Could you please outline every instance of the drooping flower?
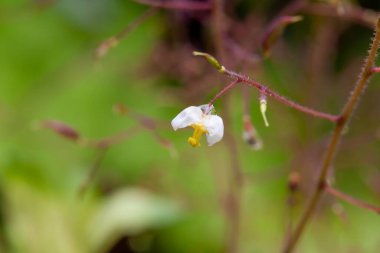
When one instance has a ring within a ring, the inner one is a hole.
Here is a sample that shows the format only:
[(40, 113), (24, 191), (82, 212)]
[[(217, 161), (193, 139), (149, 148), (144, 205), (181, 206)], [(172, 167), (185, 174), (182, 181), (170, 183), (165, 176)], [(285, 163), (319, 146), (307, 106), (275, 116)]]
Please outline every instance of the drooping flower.
[(211, 146), (218, 142), (222, 139), (224, 132), (224, 127), (222, 118), (218, 116), (213, 113), (215, 107), (207, 105), (195, 106), (191, 106), (187, 108), (182, 111), (172, 120), (171, 124), (174, 130), (191, 126), (194, 130), (193, 135), (188, 138), (188, 142), (194, 147), (200, 147), (200, 140), (203, 134), (205, 134), (207, 140), (208, 146)]

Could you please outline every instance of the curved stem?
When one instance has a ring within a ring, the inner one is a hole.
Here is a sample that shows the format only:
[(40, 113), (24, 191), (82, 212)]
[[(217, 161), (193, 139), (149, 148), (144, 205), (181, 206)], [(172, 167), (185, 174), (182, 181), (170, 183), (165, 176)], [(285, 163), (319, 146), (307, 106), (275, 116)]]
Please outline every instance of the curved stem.
[(326, 187), (326, 179), (332, 165), (333, 160), (337, 151), (338, 144), (341, 138), (342, 133), (349, 121), (358, 102), (360, 97), (365, 90), (368, 81), (372, 74), (372, 69), (380, 43), (380, 17), (377, 22), (376, 33), (363, 69), (356, 84), (356, 85), (342, 111), (341, 115), (336, 123), (336, 125), (325, 154), (325, 157), (321, 166), (317, 184), (316, 184), (314, 192), (308, 205), (288, 242), (287, 243), (283, 252), (288, 253), (292, 252), (296, 245), (306, 226), (315, 210), (316, 207)]

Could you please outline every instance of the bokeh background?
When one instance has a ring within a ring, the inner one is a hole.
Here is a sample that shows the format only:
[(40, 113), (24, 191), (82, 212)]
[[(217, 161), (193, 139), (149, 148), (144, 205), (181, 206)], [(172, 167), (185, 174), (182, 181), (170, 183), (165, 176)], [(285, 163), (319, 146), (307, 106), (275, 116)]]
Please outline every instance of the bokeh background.
[[(217, 51), (212, 15), (209, 11), (195, 12), (161, 9), (141, 22), (101, 58), (95, 56), (101, 42), (118, 33), (148, 10), (149, 6), (126, 0), (34, 0), (0, 0), (0, 252), (174, 252), (178, 253), (203, 252), (227, 252), (229, 239), (238, 233), (238, 252), (278, 252), (284, 243), (289, 227), (300, 215), (311, 191), (332, 124), (286, 107), (273, 100), (268, 100), (268, 115), (270, 127), (266, 128), (260, 115), (256, 90), (236, 88), (215, 102), (217, 113), (225, 119), (226, 138), (212, 147), (193, 148), (186, 142), (191, 130), (172, 131), (170, 122), (185, 106), (206, 104), (228, 80), (201, 59), (192, 56), (192, 50), (206, 51), (222, 57), (224, 65), (248, 75), (292, 99), (308, 106), (337, 114), (348, 96), (359, 73), (373, 33), (369, 25), (350, 19), (305, 13), (303, 21), (288, 27), (273, 46), (270, 57), (259, 63), (253, 54), (259, 51), (260, 39), (269, 23), (289, 1), (254, 1), (242, 0), (226, 1), (226, 31), (223, 52)], [(330, 180), (338, 189), (370, 203), (380, 205), (380, 146), (379, 109), (380, 78), (374, 76), (344, 138)], [(340, 201), (326, 195), (298, 247), (298, 252), (377, 252), (380, 247), (380, 219), (378, 215)], [(254, 151), (243, 139), (243, 96), (251, 96), (246, 106), (263, 147)], [(379, 0), (348, 1), (309, 1), (314, 3), (370, 9), (372, 14), (380, 10)], [(45, 120), (58, 120), (72, 127), (80, 135), (79, 142), (56, 133), (64, 126), (44, 127)], [(108, 137), (113, 136), (115, 143), (107, 149), (89, 147), (88, 143)], [(231, 208), (238, 199), (239, 228), (231, 234)], [(288, 186), (288, 177), (295, 174), (299, 185), (298, 191), (292, 194)], [(239, 169), (243, 178), (237, 187), (233, 177)], [(114, 108), (116, 104), (123, 104), (122, 113)]]

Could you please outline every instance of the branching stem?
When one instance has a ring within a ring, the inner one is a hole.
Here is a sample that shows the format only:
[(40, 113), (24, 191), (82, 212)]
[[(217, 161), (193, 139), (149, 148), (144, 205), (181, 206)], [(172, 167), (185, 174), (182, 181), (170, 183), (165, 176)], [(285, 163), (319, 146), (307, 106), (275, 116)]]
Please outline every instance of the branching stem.
[(297, 110), (310, 115), (316, 117), (328, 120), (332, 122), (336, 122), (339, 118), (338, 116), (318, 111), (304, 106), (294, 102), (280, 95), (274, 91), (256, 81), (252, 80), (247, 77), (227, 69), (222, 73), (224, 73), (230, 77), (235, 79), (239, 82), (243, 83), (249, 86), (253, 87), (257, 89), (262, 93), (284, 104)]
[(365, 90), (368, 80), (372, 75), (372, 71), (380, 41), (380, 17), (377, 22), (376, 31), (370, 50), (362, 71), (356, 84), (356, 85), (344, 107), (336, 123), (336, 125), (325, 153), (325, 157), (322, 163), (317, 183), (310, 201), (305, 210), (292, 235), (285, 246), (283, 253), (291, 253), (295, 247), (307, 224), (312, 216), (319, 201), (326, 187), (326, 182), (327, 176), (331, 168), (342, 134), (350, 119), (356, 106), (357, 106), (360, 97)]

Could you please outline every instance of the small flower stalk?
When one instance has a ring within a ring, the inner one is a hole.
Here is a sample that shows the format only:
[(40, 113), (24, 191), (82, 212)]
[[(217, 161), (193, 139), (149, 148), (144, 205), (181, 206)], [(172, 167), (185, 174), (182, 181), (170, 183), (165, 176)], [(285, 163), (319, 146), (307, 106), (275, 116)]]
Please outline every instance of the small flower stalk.
[(171, 124), (174, 130), (189, 127), (193, 128), (193, 135), (188, 138), (188, 142), (191, 146), (196, 147), (201, 147), (201, 137), (206, 134), (206, 139), (209, 147), (218, 142), (223, 138), (224, 132), (224, 127), (222, 118), (216, 115), (215, 114), (213, 105), (202, 105), (200, 106), (191, 106), (187, 108), (182, 111), (172, 120)]
[(269, 127), (269, 123), (267, 119), (266, 113), (267, 107), (267, 99), (265, 95), (266, 94), (261, 94), (260, 97), (260, 110), (266, 127)]

